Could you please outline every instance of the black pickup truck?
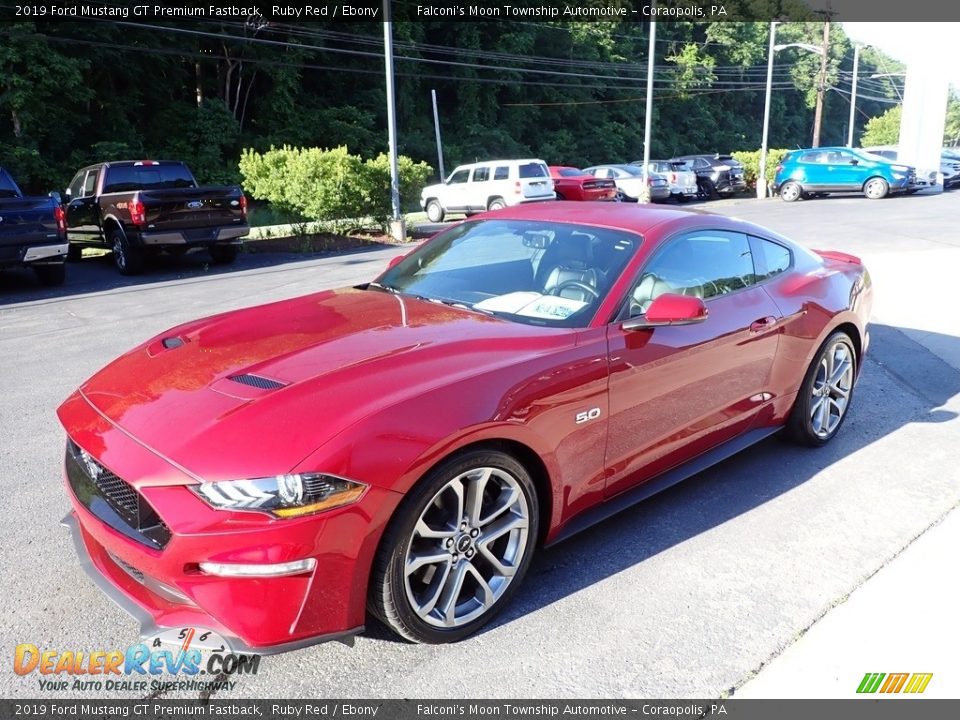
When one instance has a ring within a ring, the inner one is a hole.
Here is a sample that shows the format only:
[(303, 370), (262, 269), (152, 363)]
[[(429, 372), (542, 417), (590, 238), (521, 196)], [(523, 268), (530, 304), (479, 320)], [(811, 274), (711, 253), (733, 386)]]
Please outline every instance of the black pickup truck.
[(234, 260), (244, 237), (249, 233), (246, 198), (239, 186), (199, 186), (188, 167), (181, 161), (143, 161), (102, 162), (82, 169), (75, 175), (66, 193), (70, 261), (80, 260), (84, 246), (112, 249), (115, 264), (120, 273), (128, 275), (140, 273), (149, 254), (162, 250), (175, 254), (183, 254), (194, 248), (207, 248), (214, 263), (225, 264)]
[(64, 208), (54, 196), (25, 197), (11, 175), (0, 166), (0, 267), (25, 266), (32, 268), (41, 282), (46, 285), (58, 285), (63, 283), (65, 278), (65, 260), (68, 251)]

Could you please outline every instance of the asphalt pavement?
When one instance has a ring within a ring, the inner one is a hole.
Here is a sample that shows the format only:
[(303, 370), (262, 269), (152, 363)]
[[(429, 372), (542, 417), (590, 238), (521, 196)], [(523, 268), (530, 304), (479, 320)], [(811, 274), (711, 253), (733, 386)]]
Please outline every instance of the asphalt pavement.
[[(847, 423), (838, 437), (822, 450), (806, 450), (772, 439), (538, 556), (512, 605), (483, 633), (453, 646), (418, 646), (400, 642), (373, 624), (352, 649), (332, 643), (262, 660), (259, 674), (235, 677), (238, 685), (218, 697), (454, 698), (816, 696), (852, 696), (865, 671), (934, 672), (928, 693), (960, 694), (960, 672), (949, 651), (958, 643), (956, 622), (931, 623), (939, 632), (886, 634), (888, 654), (869, 667), (870, 656), (839, 654), (842, 643), (856, 642), (851, 626), (878, 635), (897, 618), (943, 614), (943, 587), (956, 587), (957, 567), (947, 549), (955, 546), (960, 484), (960, 325), (954, 290), (960, 265), (960, 193), (879, 201), (836, 197), (803, 202), (732, 200), (700, 207), (761, 222), (811, 247), (840, 249), (864, 257), (874, 277), (877, 297), (870, 351)], [(123, 649), (136, 640), (137, 624), (105, 598), (81, 571), (67, 533), (58, 524), (69, 508), (60, 479), (64, 437), (53, 411), (80, 382), (119, 353), (168, 327), (194, 317), (371, 279), (402, 248), (385, 248), (332, 257), (246, 255), (229, 271), (176, 262), (132, 281), (117, 279), (101, 259), (69, 267), (68, 285), (58, 291), (39, 290), (30, 276), (0, 275), (0, 391), (0, 490), (5, 498), (0, 547), (5, 612), (0, 615), (0, 649), (10, 654), (0, 680), (2, 697), (91, 697), (91, 693), (43, 691), (35, 674), (22, 679), (9, 670), (14, 645), (27, 642), (59, 650)], [(882, 589), (890, 573), (919, 591), (894, 595)], [(812, 673), (831, 659), (830, 672)]]

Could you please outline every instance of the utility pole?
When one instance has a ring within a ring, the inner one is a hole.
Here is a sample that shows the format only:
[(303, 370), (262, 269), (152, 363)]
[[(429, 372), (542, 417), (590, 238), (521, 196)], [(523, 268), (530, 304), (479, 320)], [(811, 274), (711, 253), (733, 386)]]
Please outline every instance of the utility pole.
[(812, 147), (816, 148), (820, 146), (820, 140), (822, 121), (824, 98), (826, 90), (829, 47), (830, 22), (828, 18), (824, 23), (821, 64), (818, 81), (817, 94), (812, 144)]

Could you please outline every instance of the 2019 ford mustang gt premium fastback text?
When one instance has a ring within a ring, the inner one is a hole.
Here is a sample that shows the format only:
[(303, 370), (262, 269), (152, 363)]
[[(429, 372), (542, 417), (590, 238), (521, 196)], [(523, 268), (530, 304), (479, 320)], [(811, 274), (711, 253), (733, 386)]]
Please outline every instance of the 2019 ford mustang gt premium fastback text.
[(135, 348), (87, 380), (58, 410), (67, 432), (66, 479), (73, 510), (68, 517), (82, 560), (99, 585), (144, 622), (144, 632), (188, 623), (211, 628), (239, 647), (267, 653), (358, 633), (370, 613), (406, 639), (433, 643), (460, 640), (488, 622), (516, 592), (538, 546), (549, 545), (780, 430), (801, 443), (818, 447), (833, 438), (846, 418), (867, 345), (872, 294), (870, 277), (859, 259), (839, 252), (809, 251), (757, 225), (704, 213), (638, 206), (558, 202), (504, 209), (452, 226), (396, 261), (373, 282), (209, 317), (171, 329)]

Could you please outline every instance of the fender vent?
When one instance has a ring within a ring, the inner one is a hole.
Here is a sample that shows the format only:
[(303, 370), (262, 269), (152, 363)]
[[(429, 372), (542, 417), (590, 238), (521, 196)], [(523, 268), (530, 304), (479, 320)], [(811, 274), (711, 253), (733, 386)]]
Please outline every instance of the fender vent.
[(230, 376), (229, 379), (236, 382), (263, 390), (271, 390), (285, 387), (284, 383), (259, 376), (251, 374), (243, 374), (239, 375)]

